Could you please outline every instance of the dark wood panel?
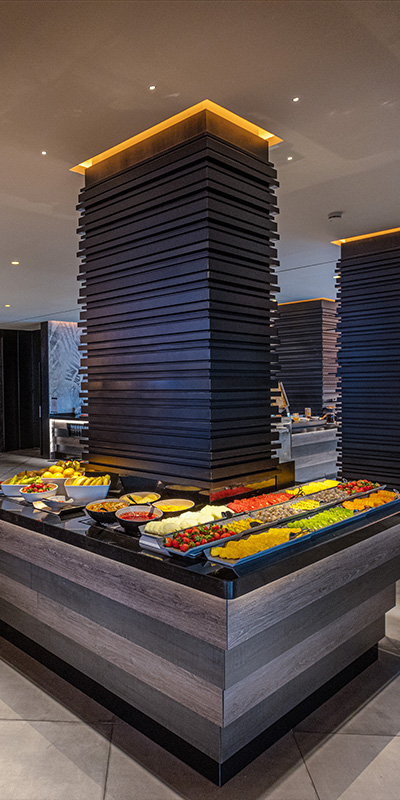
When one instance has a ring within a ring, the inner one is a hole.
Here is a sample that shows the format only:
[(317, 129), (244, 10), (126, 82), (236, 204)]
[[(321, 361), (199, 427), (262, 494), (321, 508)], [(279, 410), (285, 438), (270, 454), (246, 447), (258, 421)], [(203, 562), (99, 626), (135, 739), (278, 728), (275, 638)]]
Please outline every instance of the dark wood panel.
[[(126, 473), (142, 471), (147, 476), (196, 480), (209, 485), (277, 467), (276, 438), (271, 429), (271, 391), (276, 379), (275, 333), (276, 251), (276, 173), (268, 158), (268, 144), (243, 136), (228, 123), (225, 128), (210, 115), (201, 122), (194, 139), (172, 136), (171, 145), (158, 153), (145, 147), (146, 162), (133, 153), (86, 170), (86, 186), (80, 197), (81, 277), (83, 372), (82, 394), (89, 417), (87, 454), (91, 464)], [(234, 422), (237, 435), (220, 437), (218, 425), (227, 418)], [(165, 422), (166, 430), (151, 429), (152, 418)], [(132, 428), (132, 420), (144, 420), (140, 430)]]
[(336, 355), (337, 351), (336, 316), (336, 302), (323, 299), (314, 300), (285, 303), (278, 306), (279, 317), (277, 326), (278, 330), (278, 344), (279, 376), (284, 385), (289, 400), (291, 411), (304, 412), (305, 407), (311, 407), (312, 413), (320, 415), (326, 406), (334, 406), (337, 401)]
[(339, 408), (339, 467), (342, 475), (349, 478), (361, 476), (395, 486), (400, 485), (400, 430), (398, 425), (400, 373), (400, 237), (398, 233), (385, 235), (343, 244), (337, 268), (338, 275), (339, 331), (339, 376), (342, 398)]

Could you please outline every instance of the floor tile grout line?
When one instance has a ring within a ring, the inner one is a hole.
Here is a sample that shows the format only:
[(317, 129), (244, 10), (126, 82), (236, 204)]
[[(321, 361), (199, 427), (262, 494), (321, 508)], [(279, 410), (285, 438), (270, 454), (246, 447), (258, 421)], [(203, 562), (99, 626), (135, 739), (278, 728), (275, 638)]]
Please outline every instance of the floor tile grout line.
[(111, 754), (113, 738), (114, 728), (114, 723), (115, 722), (111, 723), (111, 727), (108, 750), (106, 766), (104, 781), (104, 787), (102, 796), (102, 800), (106, 799), (107, 786)]
[(349, 736), (376, 737), (389, 738), (391, 739), (400, 737), (400, 731), (397, 733), (365, 733), (349, 731), (332, 730), (328, 731), (323, 731), (314, 729), (312, 730), (301, 729), (301, 730), (292, 731), (294, 735), (299, 734), (309, 734), (322, 736), (326, 737), (339, 736)]
[(317, 800), (321, 800), (320, 796), (317, 790), (316, 786), (312, 777), (304, 756), (302, 752), (298, 741), (297, 740), (295, 732), (292, 729), (292, 733), (296, 746), (308, 775), (316, 796)]
[[(0, 722), (14, 722), (39, 723), (39, 722), (55, 724), (81, 724), (87, 726), (89, 726), (95, 730), (95, 726), (99, 724), (112, 726), (114, 724), (112, 720), (97, 719), (95, 720), (85, 720), (81, 718), (77, 718), (73, 720), (48, 719), (38, 718), (4, 718), (0, 717)], [(74, 715), (74, 712), (70, 713)]]

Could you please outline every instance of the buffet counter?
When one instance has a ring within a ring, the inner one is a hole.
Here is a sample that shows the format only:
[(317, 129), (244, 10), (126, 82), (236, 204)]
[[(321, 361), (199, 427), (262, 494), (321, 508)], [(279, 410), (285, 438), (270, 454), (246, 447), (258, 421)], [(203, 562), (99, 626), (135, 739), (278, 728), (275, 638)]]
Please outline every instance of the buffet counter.
[(80, 687), (215, 782), (223, 783), (376, 657), (376, 644), (384, 634), (384, 615), (395, 603), (395, 581), (400, 577), (400, 502), (375, 509), (367, 520), (359, 517), (341, 530), (326, 532), (297, 543), (295, 549), (266, 554), (263, 558), (234, 569), (208, 561), (146, 552), (135, 539), (108, 527), (97, 526), (80, 512), (61, 519), (56, 514), (39, 512), (5, 497), (0, 502), (0, 585), (2, 634)]

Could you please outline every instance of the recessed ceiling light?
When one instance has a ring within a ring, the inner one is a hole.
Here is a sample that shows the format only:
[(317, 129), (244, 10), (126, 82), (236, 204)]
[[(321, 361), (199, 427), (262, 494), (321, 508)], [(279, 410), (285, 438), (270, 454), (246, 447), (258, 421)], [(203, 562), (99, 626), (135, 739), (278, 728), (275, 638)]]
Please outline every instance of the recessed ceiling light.
[(299, 97), (295, 97), (293, 98), (292, 99), (293, 102), (298, 102), (300, 98)]
[(43, 155), (46, 155), (47, 153), (47, 151), (43, 151), (45, 150), (41, 151), (42, 156)]
[(156, 88), (156, 86), (154, 85), (150, 85), (149, 88), (150, 91), (154, 91)]
[(290, 156), (288, 157), (287, 158), (288, 162), (289, 161), (293, 160), (293, 158), (294, 157)]
[(11, 307), (10, 304), (5, 304), (6, 309), (7, 308)]
[(18, 261), (12, 261), (11, 264), (14, 265), (19, 265), (20, 262)]

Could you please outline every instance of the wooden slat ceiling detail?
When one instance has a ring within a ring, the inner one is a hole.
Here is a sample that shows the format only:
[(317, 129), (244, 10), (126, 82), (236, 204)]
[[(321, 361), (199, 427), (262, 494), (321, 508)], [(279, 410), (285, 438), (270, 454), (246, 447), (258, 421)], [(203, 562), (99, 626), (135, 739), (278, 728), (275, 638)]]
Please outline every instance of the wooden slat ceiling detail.
[(342, 475), (351, 478), (364, 477), (398, 487), (400, 482), (400, 233), (346, 243), (341, 247), (341, 259), (338, 264), (339, 282), (339, 372), (342, 398), (340, 407), (339, 462)]
[(337, 400), (337, 379), (336, 375), (337, 363), (336, 305), (333, 300), (320, 299), (279, 304), (278, 331), (278, 357), (280, 369), (279, 378), (283, 383), (288, 396), (291, 411), (303, 413), (306, 407), (311, 407), (312, 414), (321, 414), (324, 407), (335, 404)]
[(276, 173), (268, 159), (268, 145), (260, 140), (252, 147), (235, 143), (235, 127), (226, 122), (227, 140), (206, 129), (182, 142), (151, 156), (122, 170), (118, 156), (114, 175), (107, 160), (103, 179), (101, 165), (86, 171), (86, 187), (80, 196), (82, 305), (84, 393), (89, 420), (87, 451), (91, 464), (116, 471), (168, 479), (186, 478), (206, 486), (213, 482), (267, 470), (276, 466), (271, 419), (270, 389), (273, 383), (275, 332), (273, 328), (276, 252), (272, 239), (276, 239)]

